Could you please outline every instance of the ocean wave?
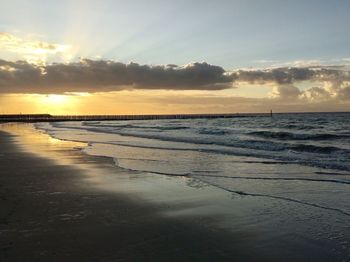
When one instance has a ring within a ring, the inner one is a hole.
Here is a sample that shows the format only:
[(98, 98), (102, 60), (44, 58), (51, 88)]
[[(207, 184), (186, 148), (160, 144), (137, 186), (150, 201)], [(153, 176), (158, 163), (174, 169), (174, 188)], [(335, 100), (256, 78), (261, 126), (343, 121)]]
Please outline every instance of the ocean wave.
[(215, 183), (210, 183), (207, 181), (203, 181), (205, 182), (212, 185), (232, 193), (244, 196), (259, 197), (263, 197), (292, 202), (308, 206), (322, 209), (337, 212), (347, 216), (350, 216), (350, 212), (346, 210), (338, 208), (332, 207), (327, 206), (301, 200), (293, 198), (274, 195), (257, 193), (242, 191), (233, 190), (220, 185)]
[(217, 129), (209, 128), (203, 128), (198, 131), (198, 134), (211, 135), (220, 135), (218, 136), (225, 135), (233, 133), (232, 132), (228, 130)]
[(298, 181), (309, 182), (330, 183), (334, 183), (339, 184), (350, 185), (350, 181), (345, 180), (329, 179), (321, 179), (311, 178), (291, 177), (257, 177), (237, 176), (217, 175), (213, 175), (207, 174), (203, 175), (199, 174), (193, 174), (193, 175), (201, 177), (225, 178), (230, 179), (254, 180), (278, 181)]
[(266, 161), (269, 159), (276, 161), (275, 164), (279, 164), (286, 165), (291, 164), (298, 165), (302, 165), (320, 168), (325, 168), (331, 170), (346, 171), (350, 171), (350, 167), (347, 162), (348, 156), (342, 157), (338, 157), (338, 160), (332, 159), (328, 159), (326, 154), (322, 159), (321, 155), (319, 158), (305, 158), (303, 155), (295, 154), (294, 155), (289, 153), (285, 154), (274, 154), (268, 151), (255, 150), (253, 151), (245, 150), (240, 148), (226, 147), (201, 147), (183, 148), (179, 148), (168, 146), (162, 146), (150, 144), (143, 145), (139, 144), (134, 144), (118, 142), (91, 142), (91, 145), (95, 144), (121, 146), (136, 148), (149, 149), (160, 150), (183, 151), (195, 151), (204, 153), (226, 155), (230, 155), (246, 157), (254, 157), (260, 159), (266, 159), (262, 161), (251, 162), (251, 163), (274, 164), (270, 161)]
[(146, 129), (144, 130), (150, 129), (155, 131), (159, 130), (160, 131), (179, 130), (187, 129), (190, 127), (180, 126), (150, 126), (144, 125), (124, 124), (119, 124), (107, 125), (103, 124), (101, 125), (100, 123), (96, 124), (87, 122), (84, 122), (83, 125), (84, 126), (100, 128), (112, 128), (117, 130), (120, 129)]
[(322, 126), (306, 125), (302, 125), (299, 123), (293, 124), (287, 123), (289, 124), (284, 124), (280, 127), (287, 129), (305, 130), (321, 129), (323, 128)]
[(346, 154), (350, 154), (350, 150), (342, 149), (337, 147), (331, 146), (321, 146), (309, 145), (302, 144), (298, 145), (290, 146), (289, 148), (294, 151), (301, 152), (315, 153), (322, 154), (329, 154), (333, 153)]
[[(348, 125), (345, 120), (339, 121), (338, 125), (332, 124), (324, 127), (325, 132), (311, 133), (302, 132), (274, 131), (277, 129), (266, 130), (267, 124), (282, 127), (289, 125), (298, 125), (295, 121), (284, 120), (278, 122), (270, 119), (246, 120), (231, 120), (170, 121), (133, 121), (79, 122), (51, 123), (40, 127), (55, 137), (71, 137), (75, 140), (84, 139), (84, 131), (86, 131), (86, 140), (91, 143), (102, 143), (134, 147), (175, 150), (188, 150), (242, 156), (248, 156), (264, 159), (268, 159), (322, 168), (337, 170), (350, 171), (350, 154), (349, 141), (350, 135), (348, 129), (344, 128)], [(112, 134), (119, 135), (119, 137), (107, 136), (108, 140), (104, 141), (103, 134)], [(100, 133), (98, 141), (93, 141), (94, 133)], [(134, 144), (132, 137), (138, 138)], [(343, 130), (340, 132), (333, 132), (337, 129)], [(73, 130), (80, 130), (79, 133)]]
[(256, 131), (248, 133), (248, 135), (265, 138), (270, 138), (282, 140), (326, 140), (339, 139), (350, 138), (350, 136), (346, 134), (336, 135), (338, 134), (315, 134), (299, 133), (295, 133), (280, 131), (275, 131), (277, 132), (271, 131)]

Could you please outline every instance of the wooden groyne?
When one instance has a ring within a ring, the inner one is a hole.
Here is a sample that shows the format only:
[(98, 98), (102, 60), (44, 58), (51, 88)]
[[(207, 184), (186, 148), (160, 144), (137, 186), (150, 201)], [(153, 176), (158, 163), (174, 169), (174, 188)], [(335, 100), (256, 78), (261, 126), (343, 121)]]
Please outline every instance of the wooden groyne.
[(129, 120), (140, 120), (175, 119), (200, 119), (227, 118), (250, 117), (269, 116), (269, 114), (241, 114), (235, 113), (237, 114), (172, 114), (150, 115), (61, 115), (39, 114), (12, 114), (0, 115), (0, 122), (51, 122), (74, 121), (107, 121), (118, 120), (122, 121)]

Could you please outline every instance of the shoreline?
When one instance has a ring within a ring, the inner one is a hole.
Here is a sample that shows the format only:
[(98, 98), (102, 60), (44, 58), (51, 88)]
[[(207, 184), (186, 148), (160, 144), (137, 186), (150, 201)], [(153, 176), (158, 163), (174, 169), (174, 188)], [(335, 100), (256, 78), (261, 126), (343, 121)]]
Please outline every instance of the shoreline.
[[(308, 239), (299, 239), (294, 244), (288, 235), (295, 230), (288, 227), (289, 221), (283, 221), (284, 217), (276, 218), (287, 225), (276, 224), (269, 213), (258, 208), (280, 205), (283, 201), (261, 199), (257, 197), (236, 196), (212, 186), (197, 186), (197, 182), (187, 178), (162, 176), (148, 173), (130, 172), (116, 167), (111, 159), (86, 155), (74, 147), (80, 144), (53, 140), (37, 131), (21, 135), (21, 131), (25, 129), (23, 125), (17, 125), (17, 135), (0, 132), (0, 198), (2, 207), (0, 228), (1, 240), (0, 261), (41, 261), (228, 261), (232, 260), (245, 261), (307, 261), (315, 258), (321, 261), (330, 261), (335, 258), (330, 250), (321, 250), (322, 243), (309, 243)], [(39, 137), (49, 140), (39, 142)], [(289, 204), (292, 208), (298, 204)], [(303, 208), (304, 213), (310, 208)], [(281, 232), (273, 232), (280, 228)]]
[[(167, 208), (164, 203), (152, 204), (148, 201), (142, 201), (140, 197), (132, 193), (128, 194), (112, 192), (93, 187), (90, 180), (83, 169), (56, 163), (20, 150), (14, 143), (14, 136), (0, 132), (1, 191), (1, 244), (0, 261), (69, 261), (193, 261), (218, 259), (223, 261), (236, 257), (254, 257), (248, 252), (242, 252), (241, 236), (236, 238), (230, 233), (219, 229), (214, 230), (209, 226), (215, 218), (163, 216), (162, 212)], [(95, 157), (80, 156), (91, 162), (86, 165), (95, 168), (96, 162), (102, 172), (109, 172), (112, 167), (109, 161), (102, 162)], [(178, 209), (187, 204), (178, 203)]]

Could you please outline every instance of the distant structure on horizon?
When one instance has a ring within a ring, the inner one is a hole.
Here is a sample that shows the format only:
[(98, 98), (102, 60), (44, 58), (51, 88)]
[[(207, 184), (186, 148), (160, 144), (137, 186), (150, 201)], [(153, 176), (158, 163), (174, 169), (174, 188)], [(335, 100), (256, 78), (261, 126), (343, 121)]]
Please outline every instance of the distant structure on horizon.
[(61, 115), (39, 114), (6, 114), (0, 115), (0, 122), (50, 122), (73, 121), (102, 121), (121, 120), (119, 121), (128, 120), (145, 120), (168, 119), (199, 119), (228, 118), (251, 117), (268, 116), (268, 113), (252, 114), (248, 114), (237, 113), (233, 114), (176, 114), (144, 115)]

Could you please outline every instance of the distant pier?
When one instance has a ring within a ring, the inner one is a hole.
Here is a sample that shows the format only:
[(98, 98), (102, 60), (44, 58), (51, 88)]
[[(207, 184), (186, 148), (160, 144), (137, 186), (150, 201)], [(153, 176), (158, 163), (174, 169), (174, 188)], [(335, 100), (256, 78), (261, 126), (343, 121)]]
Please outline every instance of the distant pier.
[(268, 116), (270, 115), (265, 113), (257, 114), (241, 114), (235, 113), (237, 114), (176, 114), (144, 115), (61, 115), (39, 114), (6, 114), (0, 115), (0, 122), (52, 122), (75, 121), (108, 121), (117, 120), (121, 121), (130, 120), (150, 120), (173, 119), (202, 119), (225, 118), (255, 117), (264, 116)]

